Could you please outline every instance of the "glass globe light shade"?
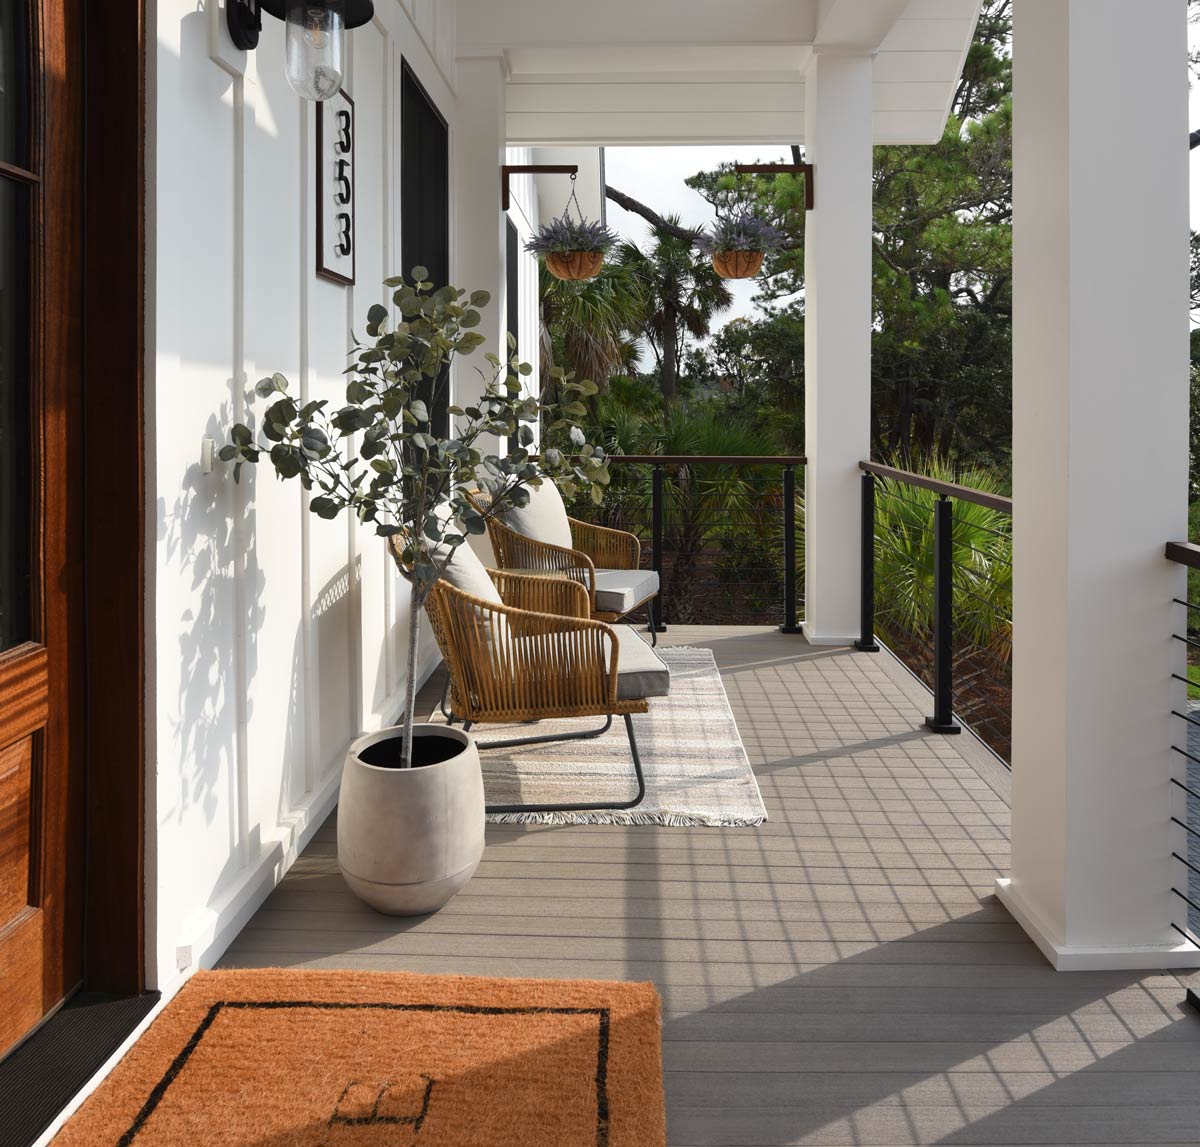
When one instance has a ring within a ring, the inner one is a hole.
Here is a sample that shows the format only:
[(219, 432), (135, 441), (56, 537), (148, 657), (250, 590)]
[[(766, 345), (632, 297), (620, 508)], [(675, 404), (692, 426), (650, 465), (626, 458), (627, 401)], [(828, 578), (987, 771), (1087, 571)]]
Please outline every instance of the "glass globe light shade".
[(340, 89), (344, 73), (344, 52), (345, 30), (342, 0), (288, 0), (286, 23), (286, 73), (290, 84), (297, 93), (310, 100), (323, 101), (333, 97)]

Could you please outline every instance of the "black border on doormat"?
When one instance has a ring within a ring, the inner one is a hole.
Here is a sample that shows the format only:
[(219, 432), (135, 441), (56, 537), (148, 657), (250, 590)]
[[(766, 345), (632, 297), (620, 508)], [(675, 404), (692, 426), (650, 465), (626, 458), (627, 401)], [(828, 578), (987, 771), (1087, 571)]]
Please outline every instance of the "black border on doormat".
[(30, 1147), (151, 1011), (160, 998), (158, 991), (125, 997), (96, 993), (80, 992), (44, 1022), (0, 1063), (0, 1110), (5, 1113), (0, 1125), (0, 1147)]
[(597, 1092), (597, 1147), (609, 1147), (609, 1103), (607, 1091), (607, 1068), (610, 1034), (610, 1012), (609, 1008), (561, 1007), (514, 1007), (386, 1002), (313, 1001), (246, 1001), (230, 1000), (213, 1003), (184, 1047), (174, 1059), (119, 1142), (117, 1147), (130, 1147), (221, 1012), (227, 1009), (263, 1010), (301, 1009), (338, 1010), (377, 1010), (423, 1012), (451, 1012), (476, 1016), (529, 1015), (594, 1015), (598, 1022), (598, 1041), (595, 1079)]

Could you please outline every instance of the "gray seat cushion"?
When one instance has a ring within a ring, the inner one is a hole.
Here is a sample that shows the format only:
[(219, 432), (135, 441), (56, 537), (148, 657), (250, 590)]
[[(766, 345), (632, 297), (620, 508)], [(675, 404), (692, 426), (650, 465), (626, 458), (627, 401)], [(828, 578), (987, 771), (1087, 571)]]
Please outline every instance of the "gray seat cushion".
[(654, 650), (630, 625), (613, 626), (618, 642), (618, 698), (627, 700), (667, 696), (670, 690), (670, 670)]
[(624, 614), (659, 591), (659, 576), (654, 570), (623, 570), (596, 569), (596, 608), (601, 611)]
[(563, 500), (554, 482), (546, 478), (539, 487), (528, 487), (530, 498), (526, 507), (508, 509), (504, 515), (504, 523), (518, 534), (536, 541), (570, 549), (572, 545), (571, 527)]

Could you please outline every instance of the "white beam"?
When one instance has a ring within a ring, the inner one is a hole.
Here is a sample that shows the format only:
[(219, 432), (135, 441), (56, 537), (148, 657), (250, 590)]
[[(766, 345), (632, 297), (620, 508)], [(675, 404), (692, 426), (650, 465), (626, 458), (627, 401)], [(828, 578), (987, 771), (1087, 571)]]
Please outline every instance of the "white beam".
[(908, 7), (908, 0), (818, 0), (814, 44), (829, 52), (833, 50), (847, 50), (858, 53), (876, 51)]
[(589, 0), (458, 0), (457, 22), (460, 50), (465, 46), (552, 45), (667, 45), (684, 44), (809, 43), (813, 33), (813, 0), (656, 0), (607, 0), (602, 5)]
[(1014, 485), (1015, 519), (1012, 870), (997, 893), (1054, 964), (1063, 969), (1196, 966), (1200, 953), (1169, 926), (1180, 914), (1169, 887), (1187, 875), (1169, 853), (1183, 845), (1183, 831), (1169, 824), (1182, 759), (1170, 747), (1184, 731), (1170, 710), (1183, 708), (1181, 645), (1170, 638), (1186, 621), (1171, 599), (1185, 592), (1184, 573), (1163, 559), (1164, 542), (1186, 536), (1188, 460), (1188, 263), (1186, 11), (1176, 0), (1143, 0), (1134, 9), (1122, 0), (1016, 0), (1014, 51)]
[(805, 227), (805, 407), (807, 470), (806, 477), (805, 634), (813, 643), (847, 643), (856, 636), (859, 619), (860, 506), (858, 462), (870, 453), (870, 396), (872, 184), (872, 56), (854, 55), (817, 55), (808, 73), (806, 104), (806, 158), (815, 165), (815, 208), (808, 212)]
[(483, 309), (479, 332), (486, 337), (486, 344), (458, 366), (452, 382), (454, 401), (462, 406), (481, 393), (482, 383), (476, 368), (487, 369), (482, 356), (489, 351), (505, 358), (506, 224), (501, 208), (500, 170), (505, 160), (505, 79), (500, 57), (459, 59), (455, 117), (453, 123), (454, 285), (470, 292), (482, 289), (491, 293), (489, 305)]

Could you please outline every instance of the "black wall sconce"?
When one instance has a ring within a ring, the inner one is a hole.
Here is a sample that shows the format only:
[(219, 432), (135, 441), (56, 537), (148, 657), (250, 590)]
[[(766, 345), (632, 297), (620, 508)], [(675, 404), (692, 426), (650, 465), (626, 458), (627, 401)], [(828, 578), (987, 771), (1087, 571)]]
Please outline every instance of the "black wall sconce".
[(301, 96), (314, 101), (328, 100), (340, 90), (344, 73), (344, 46), (345, 32), (367, 24), (375, 14), (373, 0), (225, 0), (227, 26), (234, 45), (240, 50), (253, 50), (258, 46), (262, 11), (287, 23), (286, 72), (290, 84)]

